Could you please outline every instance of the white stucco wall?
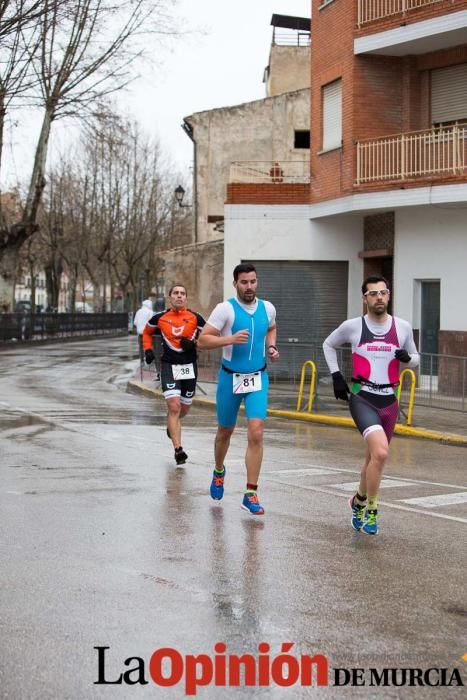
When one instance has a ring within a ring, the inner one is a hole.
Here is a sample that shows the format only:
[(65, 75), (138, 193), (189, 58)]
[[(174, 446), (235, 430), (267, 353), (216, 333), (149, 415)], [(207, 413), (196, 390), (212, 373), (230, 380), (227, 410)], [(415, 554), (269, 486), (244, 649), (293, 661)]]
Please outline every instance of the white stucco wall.
[(461, 207), (455, 208), (431, 206), (397, 210), (395, 217), (394, 284), (394, 313), (410, 321), (415, 328), (419, 328), (420, 314), (419, 280), (440, 280), (440, 330), (467, 331), (467, 311), (464, 290), (467, 280), (467, 210)]
[(357, 253), (363, 249), (363, 225), (361, 216), (340, 216), (327, 220), (309, 221), (309, 206), (305, 205), (281, 206), (235, 205), (226, 205), (225, 210), (224, 267), (224, 299), (232, 295), (232, 270), (243, 259), (304, 261), (309, 260), (332, 261), (349, 261), (348, 316), (358, 316), (361, 312), (361, 287), (363, 271), (363, 263)]
[(184, 119), (191, 126), (196, 144), (196, 165), (195, 180), (197, 227), (197, 240), (203, 242), (219, 238), (219, 232), (207, 221), (210, 215), (223, 216), (231, 163), (235, 161), (297, 161), (305, 163), (305, 172), (309, 171), (309, 149), (294, 149), (294, 135), (296, 130), (308, 130), (310, 126), (310, 88), (242, 104), (196, 113)]

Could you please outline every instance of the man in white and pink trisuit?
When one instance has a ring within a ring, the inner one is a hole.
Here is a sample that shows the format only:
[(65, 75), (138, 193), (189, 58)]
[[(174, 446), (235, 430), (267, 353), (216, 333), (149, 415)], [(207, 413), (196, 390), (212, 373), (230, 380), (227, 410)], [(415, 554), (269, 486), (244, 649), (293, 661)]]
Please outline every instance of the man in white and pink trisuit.
[[(413, 330), (408, 321), (389, 315), (387, 311), (390, 293), (387, 280), (379, 275), (368, 276), (362, 286), (363, 301), (367, 312), (364, 316), (345, 321), (325, 339), (323, 346), (325, 358), (332, 376), (335, 397), (349, 402), (351, 415), (366, 442), (366, 452), (357, 493), (348, 501), (352, 511), (352, 527), (368, 534), (378, 534), (378, 492), (390, 442), (398, 416), (398, 404), (395, 390), (399, 383), (401, 364), (413, 368), (419, 364), (419, 357), (413, 337)], [(352, 349), (352, 386), (350, 390), (339, 369), (336, 348), (350, 342)]]

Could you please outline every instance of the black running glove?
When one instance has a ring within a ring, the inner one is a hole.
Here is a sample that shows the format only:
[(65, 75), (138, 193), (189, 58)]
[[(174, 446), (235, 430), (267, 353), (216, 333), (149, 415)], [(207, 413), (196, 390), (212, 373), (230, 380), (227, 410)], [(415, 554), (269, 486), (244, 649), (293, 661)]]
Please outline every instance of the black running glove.
[(195, 350), (196, 345), (194, 341), (190, 339), (182, 337), (180, 343), (183, 350), (183, 351), (188, 352)]
[(153, 350), (149, 349), (148, 349), (146, 350), (145, 351), (145, 360), (148, 365), (152, 363), (155, 359), (155, 356)]
[(343, 400), (348, 402), (348, 394), (350, 394), (350, 390), (343, 376), (340, 371), (332, 373), (333, 386), (335, 398)]
[(410, 362), (411, 358), (410, 354), (404, 349), (399, 349), (395, 351), (395, 358), (399, 360), (401, 362), (406, 363)]

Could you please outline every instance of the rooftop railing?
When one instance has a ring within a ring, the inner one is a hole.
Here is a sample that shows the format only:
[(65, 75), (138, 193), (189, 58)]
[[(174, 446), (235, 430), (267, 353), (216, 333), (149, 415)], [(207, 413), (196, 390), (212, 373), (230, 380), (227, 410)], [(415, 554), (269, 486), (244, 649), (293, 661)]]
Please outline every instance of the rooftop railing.
[(443, 0), (358, 0), (358, 27), (383, 18), (398, 15), (403, 15), (415, 9), (440, 2)]
[(467, 174), (467, 123), (434, 128), (430, 130), (404, 133), (373, 140), (363, 140), (356, 143), (356, 184), (374, 183), (394, 180), (399, 181), (430, 176), (459, 176)]
[(231, 183), (271, 183), (275, 184), (286, 183), (302, 183), (306, 184), (310, 182), (310, 165), (309, 161), (237, 161), (231, 163), (229, 181)]
[(294, 32), (286, 33), (276, 33), (273, 37), (273, 44), (277, 46), (293, 46), (306, 47), (311, 45), (311, 36), (309, 32)]

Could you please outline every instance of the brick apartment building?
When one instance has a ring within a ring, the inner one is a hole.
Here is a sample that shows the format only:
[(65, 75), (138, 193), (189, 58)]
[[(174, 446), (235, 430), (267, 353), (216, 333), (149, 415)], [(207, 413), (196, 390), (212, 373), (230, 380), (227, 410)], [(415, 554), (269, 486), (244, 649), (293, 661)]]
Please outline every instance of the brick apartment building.
[(364, 274), (379, 271), (392, 281), (392, 312), (411, 321), (418, 334), (421, 351), (467, 356), (467, 315), (461, 291), (467, 268), (467, 0), (313, 0), (311, 28), (311, 87), (310, 180), (298, 180), (289, 162), (279, 162), (280, 177), (252, 181), (237, 176), (242, 164), (232, 170), (225, 209), (225, 295), (229, 294), (231, 269), (242, 259), (257, 262), (264, 295), (277, 303), (283, 338), (317, 342), (345, 317), (362, 313), (360, 286)]

